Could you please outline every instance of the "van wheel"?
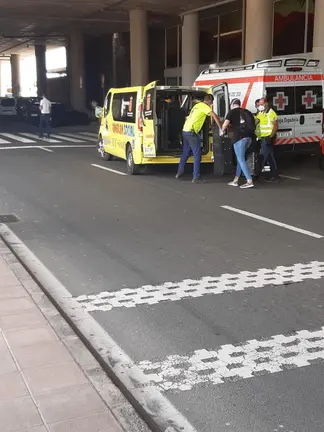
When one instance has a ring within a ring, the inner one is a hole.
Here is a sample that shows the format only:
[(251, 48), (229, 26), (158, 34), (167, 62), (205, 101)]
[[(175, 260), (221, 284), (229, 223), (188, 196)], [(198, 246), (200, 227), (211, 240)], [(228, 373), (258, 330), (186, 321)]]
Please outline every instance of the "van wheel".
[(105, 161), (109, 161), (112, 160), (112, 155), (106, 152), (105, 151), (104, 149), (102, 137), (100, 137), (98, 142), (97, 149), (97, 150), (99, 154), (101, 159)]
[(132, 149), (130, 145), (128, 145), (127, 150), (126, 160), (127, 164), (127, 170), (128, 174), (133, 175), (139, 174), (140, 170), (140, 166), (135, 164), (134, 160), (133, 155)]

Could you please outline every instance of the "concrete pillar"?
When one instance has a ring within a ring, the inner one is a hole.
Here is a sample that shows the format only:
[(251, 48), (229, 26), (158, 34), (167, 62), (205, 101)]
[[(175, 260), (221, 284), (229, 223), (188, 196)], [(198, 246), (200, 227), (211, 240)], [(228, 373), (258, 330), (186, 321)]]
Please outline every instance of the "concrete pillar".
[(12, 89), (12, 93), (13, 97), (19, 97), (20, 95), (20, 59), (19, 55), (15, 54), (12, 54), (10, 58), (11, 66), (11, 73)]
[(79, 32), (75, 32), (70, 36), (68, 48), (67, 52), (68, 58), (68, 70), (70, 90), (70, 99), (72, 107), (77, 110), (82, 111), (86, 111), (86, 100), (85, 77), (84, 43), (83, 35)]
[(147, 11), (143, 10), (130, 10), (130, 48), (131, 70), (131, 86), (140, 85), (144, 85), (148, 84), (149, 70), (149, 66), (148, 35), (148, 26)]
[(37, 93), (38, 97), (42, 97), (43, 95), (47, 93), (47, 78), (46, 73), (47, 75), (46, 64), (46, 46), (44, 45), (35, 45), (36, 68), (37, 80)]
[(198, 13), (193, 13), (184, 15), (183, 19), (182, 32), (182, 86), (191, 86), (197, 77), (198, 76), (199, 60), (199, 17)]
[(259, 60), (265, 60), (272, 57), (272, 42), (273, 20), (273, 0), (246, 0), (246, 13), (245, 36), (245, 64), (253, 63)]
[(324, 16), (324, 4), (323, 0), (316, 0), (315, 3), (314, 25), (313, 48), (313, 57), (321, 61), (320, 65), (323, 69), (324, 65), (324, 28), (323, 24)]

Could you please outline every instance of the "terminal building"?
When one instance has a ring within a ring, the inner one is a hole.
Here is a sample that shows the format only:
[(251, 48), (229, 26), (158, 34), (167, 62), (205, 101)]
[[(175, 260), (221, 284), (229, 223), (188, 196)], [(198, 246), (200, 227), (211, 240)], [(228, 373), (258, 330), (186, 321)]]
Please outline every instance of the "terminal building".
[[(102, 102), (104, 94), (110, 87), (136, 85), (144, 85), (151, 81), (157, 80), (167, 85), (191, 85), (201, 70), (212, 64), (227, 66), (245, 64), (278, 56), (296, 56), (320, 59), (324, 68), (324, 0), (191, 0), (102, 0), (98, 1), (82, 0), (59, 2), (36, 0), (30, 3), (21, 1), (21, 6), (14, 7), (8, 1), (2, 8), (0, 46), (0, 63), (6, 61), (11, 63), (12, 96), (19, 96), (21, 92), (21, 76), (27, 72), (21, 70), (21, 58), (32, 52), (35, 56), (38, 94), (47, 93), (51, 99), (57, 98), (79, 110), (86, 110), (93, 99)], [(66, 69), (55, 70), (55, 64), (48, 71), (45, 58), (47, 49), (66, 46)], [(59, 78), (49, 79), (49, 72), (61, 72)]]

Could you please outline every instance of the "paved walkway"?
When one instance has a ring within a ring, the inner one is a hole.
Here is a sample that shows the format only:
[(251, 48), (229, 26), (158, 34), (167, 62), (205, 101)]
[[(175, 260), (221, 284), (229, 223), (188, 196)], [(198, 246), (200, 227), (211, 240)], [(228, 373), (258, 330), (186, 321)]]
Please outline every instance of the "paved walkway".
[[(119, 432), (132, 430), (121, 426), (112, 412), (118, 405), (112, 401), (117, 391), (95, 360), (23, 268), (0, 239), (0, 432)], [(109, 408), (103, 395), (108, 395), (113, 406)], [(96, 384), (100, 383), (101, 394), (97, 393)]]

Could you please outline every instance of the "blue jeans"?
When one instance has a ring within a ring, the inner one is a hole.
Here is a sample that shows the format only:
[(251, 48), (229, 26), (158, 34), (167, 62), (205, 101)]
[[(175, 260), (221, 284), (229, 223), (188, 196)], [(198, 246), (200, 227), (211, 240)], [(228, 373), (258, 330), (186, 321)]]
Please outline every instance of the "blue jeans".
[(41, 114), (40, 117), (40, 137), (43, 137), (45, 131), (46, 134), (49, 139), (50, 135), (50, 127), (51, 115), (49, 114)]
[(252, 177), (247, 164), (246, 159), (246, 152), (251, 143), (251, 138), (243, 138), (235, 143), (234, 144), (234, 149), (237, 160), (236, 177), (240, 177), (242, 172), (248, 181), (252, 180)]
[(271, 171), (271, 177), (275, 177), (278, 176), (278, 169), (274, 154), (274, 148), (272, 143), (272, 139), (269, 137), (265, 137), (261, 138), (261, 148), (259, 156), (259, 169), (260, 175), (267, 161), (269, 163)]
[(200, 177), (201, 150), (201, 140), (199, 135), (195, 133), (191, 132), (183, 132), (182, 137), (183, 135), (183, 150), (181, 158), (178, 169), (178, 175), (183, 174), (186, 163), (191, 153), (193, 154), (194, 160), (193, 175), (193, 179), (199, 179)]

